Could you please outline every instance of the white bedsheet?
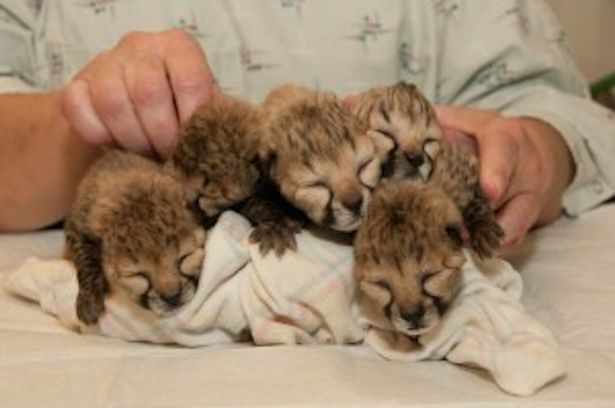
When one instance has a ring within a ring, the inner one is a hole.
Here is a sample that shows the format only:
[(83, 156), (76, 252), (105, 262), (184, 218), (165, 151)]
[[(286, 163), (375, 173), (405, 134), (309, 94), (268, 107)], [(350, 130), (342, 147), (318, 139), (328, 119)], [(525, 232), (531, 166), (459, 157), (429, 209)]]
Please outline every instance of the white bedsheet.
[(249, 332), (255, 345), (334, 344), (366, 344), (384, 358), (409, 362), (440, 360), (485, 369), (503, 390), (514, 395), (530, 396), (566, 373), (556, 340), (545, 327), (525, 312), (520, 300), (522, 285), (521, 275), (502, 259), (480, 260), (466, 252), (467, 260), (460, 273), (460, 289), (437, 328), (415, 339), (379, 328), (379, 321), (367, 309), (361, 314), (356, 301), (352, 246), (325, 239), (306, 230), (297, 235), (297, 251), (289, 251), (281, 259), (272, 254), (262, 257), (257, 245), (249, 243), (251, 224), (237, 213), (225, 212), (208, 234), (200, 280), (194, 298), (177, 313), (163, 318), (156, 317), (119, 293), (105, 299), (105, 312), (95, 326), (84, 326), (77, 320), (75, 304), (79, 288), (73, 263), (62, 259), (29, 258), (5, 278), (5, 289), (40, 304), (42, 310), (56, 316), (63, 325), (72, 330), (126, 340), (193, 347), (218, 345), (237, 342)]
[[(253, 406), (301, 404), (305, 406), (331, 405), (356, 406), (391, 405), (470, 407), (492, 406), (567, 407), (615, 405), (615, 295), (615, 206), (605, 206), (573, 222), (565, 221), (533, 234), (523, 247), (510, 256), (513, 265), (522, 272), (525, 285), (524, 302), (529, 311), (551, 329), (560, 342), (569, 373), (567, 377), (530, 398), (511, 397), (505, 394), (481, 371), (454, 366), (445, 362), (410, 363), (385, 361), (365, 347), (349, 346), (254, 347), (237, 345), (190, 349), (131, 343), (91, 336), (81, 336), (66, 330), (51, 316), (43, 314), (37, 306), (0, 291), (0, 406), (49, 407), (123, 406), (146, 407), (225, 405), (248, 405)], [(0, 236), (0, 279), (28, 256), (57, 257), (61, 252), (62, 236), (58, 231), (33, 234)]]

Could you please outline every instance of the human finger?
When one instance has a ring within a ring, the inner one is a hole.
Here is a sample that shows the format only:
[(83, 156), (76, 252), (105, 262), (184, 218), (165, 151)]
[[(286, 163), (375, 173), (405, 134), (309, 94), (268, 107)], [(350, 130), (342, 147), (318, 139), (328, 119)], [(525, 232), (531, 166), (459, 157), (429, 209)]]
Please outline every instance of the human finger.
[(342, 98), (342, 102), (345, 106), (349, 108), (353, 108), (356, 104), (359, 98), (359, 96), (357, 95), (351, 95)]
[(445, 143), (450, 145), (457, 146), (461, 146), (467, 148), (475, 153), (476, 153), (478, 148), (477, 143), (475, 138), (470, 135), (459, 130), (451, 127), (441, 125), (442, 133), (442, 137)]
[(456, 129), (470, 135), (479, 133), (485, 126), (489, 122), (497, 118), (498, 114), (491, 111), (476, 108), (448, 105), (438, 105), (434, 107), (437, 119), (440, 124), (444, 126)]
[(64, 116), (71, 126), (82, 139), (90, 144), (98, 146), (110, 143), (112, 141), (112, 137), (109, 131), (99, 117), (97, 113), (91, 98), (89, 82), (82, 78), (76, 78), (67, 85), (63, 92), (62, 99), (62, 111)]
[(90, 81), (91, 92), (93, 104), (101, 120), (109, 130), (115, 142), (124, 149), (135, 153), (151, 155), (153, 151), (139, 120), (127, 89), (122, 65), (114, 61), (98, 66), (94, 79)]
[(173, 30), (166, 33), (170, 39), (165, 52), (165, 63), (176, 105), (180, 123), (186, 121), (199, 105), (210, 99), (213, 85), (213, 76), (204, 53), (195, 41), (187, 34), (180, 30)]
[(132, 63), (128, 64), (125, 69), (126, 86), (138, 118), (148, 141), (159, 157), (166, 158), (173, 147), (178, 127), (178, 119), (173, 100), (172, 90), (168, 80), (163, 61), (159, 58), (151, 55), (145, 55)]
[(507, 137), (506, 133), (495, 132), (487, 134), (481, 133), (476, 136), (479, 154), (480, 164), (480, 182), (481, 188), (486, 195), (491, 204), (496, 208), (501, 204), (512, 180), (518, 164), (519, 156), (519, 148), (511, 138)]
[(535, 196), (528, 193), (522, 193), (513, 197), (502, 206), (496, 213), (497, 221), (506, 234), (503, 243), (504, 246), (515, 246), (522, 242), (529, 229), (533, 226), (538, 216), (539, 210), (538, 202)]

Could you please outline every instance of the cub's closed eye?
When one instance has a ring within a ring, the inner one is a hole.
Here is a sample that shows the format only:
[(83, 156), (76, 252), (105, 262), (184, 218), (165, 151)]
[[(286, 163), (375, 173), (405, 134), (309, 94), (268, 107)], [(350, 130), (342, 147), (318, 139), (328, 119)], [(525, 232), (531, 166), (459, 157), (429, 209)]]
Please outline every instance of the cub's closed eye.
[(440, 140), (433, 138), (428, 138), (424, 140), (422, 147), (423, 152), (431, 159), (435, 158), (433, 156), (435, 152), (436, 154), (440, 145)]
[(321, 188), (329, 190), (329, 188), (328, 184), (324, 181), (316, 181), (304, 185), (303, 188)]
[(395, 147), (397, 147), (397, 142), (395, 137), (394, 134), (387, 130), (383, 129), (375, 129), (377, 132), (386, 137), (394, 142)]
[(148, 274), (146, 270), (141, 270), (137, 271), (132, 271), (123, 273), (123, 277), (127, 278), (140, 277), (147, 279), (148, 279)]
[(195, 250), (183, 255), (177, 259), (177, 269), (181, 275), (186, 277), (193, 278), (197, 278), (200, 274), (204, 257), (204, 252), (202, 248), (196, 248)]
[(358, 167), (357, 174), (360, 182), (371, 191), (376, 187), (379, 181), (382, 176), (382, 166), (378, 157), (373, 157), (360, 162)]
[(143, 270), (139, 271), (125, 273), (120, 276), (120, 278), (124, 283), (124, 285), (128, 285), (130, 287), (134, 287), (146, 289), (151, 287), (151, 282), (149, 277), (147, 271)]
[(440, 273), (441, 272), (443, 271), (439, 270), (437, 271), (431, 271), (426, 273), (421, 279), (421, 286), (424, 288), (430, 279), (434, 277)]
[(389, 282), (382, 280), (377, 280), (375, 281), (370, 281), (370, 283), (376, 286), (389, 292), (392, 292), (392, 288)]
[(423, 147), (427, 146), (428, 144), (435, 143), (440, 143), (440, 140), (435, 138), (426, 138), (423, 143)]
[(387, 303), (383, 305), (383, 311), (385, 315), (388, 319), (391, 319), (392, 313), (391, 307), (394, 301), (394, 297), (392, 287), (390, 283), (384, 280), (377, 280), (373, 281), (368, 282), (383, 291), (387, 293), (385, 302)]
[(176, 266), (180, 267), (182, 263), (192, 255), (192, 252), (190, 252), (185, 254), (184, 254), (177, 258), (176, 262)]
[(359, 164), (358, 169), (358, 173), (360, 173), (367, 167), (371, 164), (375, 162), (376, 158), (371, 158), (367, 160), (365, 160)]

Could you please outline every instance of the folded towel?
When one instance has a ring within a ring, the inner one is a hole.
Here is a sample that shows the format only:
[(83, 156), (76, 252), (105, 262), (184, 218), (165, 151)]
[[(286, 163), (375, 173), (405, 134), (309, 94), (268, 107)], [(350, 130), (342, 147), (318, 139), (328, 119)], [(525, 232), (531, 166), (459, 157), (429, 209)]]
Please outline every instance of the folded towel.
[(566, 372), (555, 340), (548, 330), (525, 312), (520, 302), (522, 284), (518, 273), (502, 260), (476, 261), (470, 255), (462, 273), (462, 288), (438, 327), (415, 340), (405, 336), (375, 329), (361, 316), (355, 297), (355, 288), (352, 270), (352, 248), (304, 231), (297, 236), (298, 252), (288, 252), (280, 260), (273, 254), (263, 257), (256, 246), (247, 242), (251, 227), (247, 221), (233, 212), (225, 212), (208, 236), (203, 272), (194, 299), (171, 317), (158, 318), (116, 293), (105, 301), (106, 311), (96, 326), (84, 326), (78, 321), (75, 311), (75, 301), (78, 288), (74, 268), (71, 263), (64, 260), (29, 259), (6, 278), (5, 285), (11, 292), (40, 303), (42, 309), (56, 316), (66, 326), (76, 330), (129, 340), (176, 344), (193, 347), (241, 341), (251, 337), (256, 344), (352, 344), (364, 342), (385, 358), (399, 360), (446, 359), (450, 362), (487, 369), (502, 389), (515, 395), (530, 395)]

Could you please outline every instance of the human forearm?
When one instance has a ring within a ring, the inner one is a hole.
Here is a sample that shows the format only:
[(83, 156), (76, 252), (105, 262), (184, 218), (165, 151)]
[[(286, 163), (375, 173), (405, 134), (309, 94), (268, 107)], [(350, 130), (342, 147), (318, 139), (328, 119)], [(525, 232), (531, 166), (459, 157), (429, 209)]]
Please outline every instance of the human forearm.
[(0, 136), (0, 223), (0, 231), (15, 231), (39, 228), (60, 220), (65, 215), (79, 180), (97, 154), (98, 150), (82, 141), (72, 130), (62, 115), (59, 92), (35, 94), (14, 94), (0, 95), (0, 125), (2, 129)]
[(164, 158), (173, 148), (179, 124), (187, 119), (197, 106), (207, 101), (213, 91), (213, 77), (204, 53), (195, 39), (179, 28), (156, 33), (130, 33), (122, 37), (114, 47), (98, 55), (83, 68), (61, 92), (32, 95), (0, 95), (0, 147), (0, 231), (30, 229), (40, 227), (61, 219), (65, 214), (79, 180), (99, 151), (95, 146), (111, 145), (137, 153)]

